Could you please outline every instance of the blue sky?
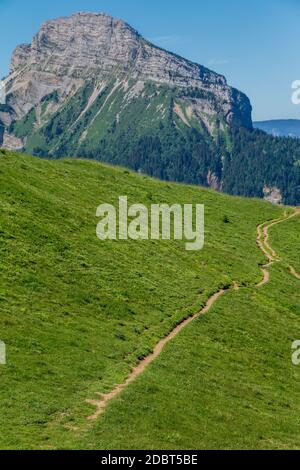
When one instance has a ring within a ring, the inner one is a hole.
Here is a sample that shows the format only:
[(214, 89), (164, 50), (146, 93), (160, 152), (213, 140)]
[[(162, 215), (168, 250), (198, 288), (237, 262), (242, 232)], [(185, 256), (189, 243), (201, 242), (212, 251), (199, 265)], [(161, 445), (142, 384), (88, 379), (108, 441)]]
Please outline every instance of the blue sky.
[(0, 68), (0, 78), (7, 74), (12, 51), (18, 44), (31, 41), (43, 21), (78, 11), (101, 11), (126, 20), (144, 36), (159, 45), (204, 65), (225, 75), (229, 83), (245, 92), (251, 99), (254, 110), (254, 119), (290, 118), (300, 118), (300, 106), (293, 105), (291, 101), (291, 85), (294, 80), (300, 80), (300, 58), (299, 54), (300, 34), (300, 0), (154, 0), (54, 0), (43, 2), (39, 0), (0, 0), (0, 41), (1, 45)]

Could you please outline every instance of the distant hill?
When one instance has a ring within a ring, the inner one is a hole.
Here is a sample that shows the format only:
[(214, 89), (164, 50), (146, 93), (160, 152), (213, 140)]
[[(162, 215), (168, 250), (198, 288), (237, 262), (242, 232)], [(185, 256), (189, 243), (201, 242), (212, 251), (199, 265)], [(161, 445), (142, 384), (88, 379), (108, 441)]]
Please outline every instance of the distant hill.
[(294, 119), (288, 120), (278, 120), (262, 121), (254, 122), (253, 126), (258, 129), (262, 130), (273, 136), (278, 137), (291, 137), (300, 138), (300, 120)]

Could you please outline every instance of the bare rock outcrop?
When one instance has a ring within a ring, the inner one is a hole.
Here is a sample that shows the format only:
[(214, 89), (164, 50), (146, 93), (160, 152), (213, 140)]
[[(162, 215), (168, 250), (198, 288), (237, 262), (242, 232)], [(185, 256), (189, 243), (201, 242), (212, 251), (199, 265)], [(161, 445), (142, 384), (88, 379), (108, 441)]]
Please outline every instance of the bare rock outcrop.
[[(124, 22), (104, 14), (79, 13), (71, 16), (49, 21), (43, 25), (30, 44), (18, 46), (14, 52), (11, 63), (11, 73), (13, 77), (8, 88), (8, 102), (18, 120), (24, 116), (46, 96), (54, 91), (58, 91), (61, 103), (87, 80), (93, 77), (104, 79), (113, 75), (127, 75), (132, 79), (146, 81), (150, 80), (158, 83), (185, 88), (196, 88), (214, 99), (207, 99), (210, 103), (209, 107), (218, 107), (217, 112), (222, 112), (228, 123), (248, 127), (252, 126), (250, 102), (244, 94), (228, 86), (224, 77), (188, 60), (159, 48), (142, 38), (137, 31)], [(206, 106), (203, 100), (198, 107)]]
[(264, 194), (264, 199), (272, 203), (272, 204), (279, 205), (283, 203), (283, 196), (279, 188), (275, 187), (273, 187), (265, 186), (263, 190)]

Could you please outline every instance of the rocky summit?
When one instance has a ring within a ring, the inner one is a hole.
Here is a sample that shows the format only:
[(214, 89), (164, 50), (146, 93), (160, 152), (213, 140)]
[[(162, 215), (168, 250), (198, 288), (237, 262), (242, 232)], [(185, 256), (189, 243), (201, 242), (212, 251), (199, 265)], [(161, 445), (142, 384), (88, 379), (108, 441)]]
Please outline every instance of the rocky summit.
[[(21, 45), (14, 51), (11, 64), (11, 81), (9, 103), (14, 112), (14, 117), (20, 119), (47, 96), (55, 91), (58, 91), (60, 104), (74, 93), (89, 80), (95, 79), (95, 86), (91, 96), (96, 97), (112, 77), (118, 78), (118, 87), (128, 93), (128, 77), (136, 82), (131, 96), (142, 94), (145, 83), (150, 80), (157, 84), (178, 87), (183, 89), (194, 88), (204, 95), (208, 93), (208, 100), (203, 97), (195, 99), (193, 112), (207, 112), (208, 116), (223, 114), (228, 123), (235, 122), (251, 128), (251, 106), (246, 96), (227, 85), (225, 78), (203, 67), (161, 49), (144, 40), (134, 29), (124, 22), (103, 14), (78, 13), (69, 17), (46, 22), (35, 37), (30, 45)], [(209, 96), (214, 96), (217, 103), (213, 103)]]
[[(241, 132), (245, 134), (243, 138), (253, 144), (253, 132), (251, 114), (251, 104), (246, 95), (228, 85), (224, 77), (206, 68), (153, 45), (125, 22), (104, 14), (79, 13), (71, 16), (49, 21), (43, 25), (30, 44), (19, 45), (12, 55), (10, 75), (5, 79), (6, 103), (0, 106), (0, 146), (15, 150), (25, 150), (37, 155), (54, 157), (77, 156), (93, 158), (132, 168), (163, 179), (206, 185), (235, 194), (264, 196), (264, 187), (274, 187), (285, 202), (289, 201), (275, 171), (267, 176), (262, 164), (261, 174), (254, 190), (249, 187), (251, 175), (237, 168), (234, 160), (235, 144), (239, 141)], [(241, 154), (240, 161), (242, 166), (243, 158)]]

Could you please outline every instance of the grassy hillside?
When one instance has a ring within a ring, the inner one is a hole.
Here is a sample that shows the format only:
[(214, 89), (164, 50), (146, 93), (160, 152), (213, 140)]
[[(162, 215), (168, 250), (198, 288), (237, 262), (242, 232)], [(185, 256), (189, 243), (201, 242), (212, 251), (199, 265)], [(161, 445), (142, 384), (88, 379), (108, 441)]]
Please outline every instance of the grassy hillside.
[(300, 245), (300, 217), (291, 219), (284, 224), (280, 224), (273, 228), (271, 235), (272, 235), (271, 242), (275, 249), (280, 253), (281, 253), (287, 263), (295, 268), (298, 273), (300, 273), (300, 259), (299, 255)]
[(173, 181), (212, 187), (221, 189), (228, 194), (264, 198), (264, 189), (276, 187), (279, 191), (285, 204), (296, 205), (300, 203), (300, 145), (297, 139), (275, 138), (260, 131), (228, 124), (223, 108), (224, 103), (208, 90), (172, 87), (148, 81), (143, 84), (121, 74), (106, 80), (101, 88), (96, 80), (90, 80), (61, 104), (58, 93), (52, 93), (20, 120), (12, 122), (9, 132), (23, 141), (25, 150), (35, 155), (56, 158), (65, 156), (93, 158), (100, 161), (123, 166), (166, 181)]
[[(273, 281), (258, 292), (254, 286), (261, 278), (260, 265), (265, 261), (255, 242), (257, 224), (282, 216), (284, 210), (261, 201), (235, 198), (196, 187), (165, 183), (93, 162), (77, 160), (51, 161), (0, 151), (0, 338), (7, 344), (8, 364), (0, 367), (0, 400), (0, 448), (138, 448), (153, 447), (168, 448), (242, 446), (294, 447), (299, 444), (295, 430), (298, 408), (295, 392), (299, 381), (299, 370), (290, 367), (290, 342), (300, 336), (297, 326), (299, 299), (296, 282), (281, 265), (275, 265)], [(206, 245), (202, 252), (185, 252), (184, 242), (100, 242), (96, 236), (96, 207), (103, 202), (117, 204), (119, 195), (127, 195), (130, 203), (204, 203), (206, 216)], [(194, 322), (168, 346), (159, 359), (111, 405), (97, 423), (90, 423), (85, 419), (94, 410), (85, 402), (96, 394), (110, 391), (115, 383), (122, 383), (134, 365), (152, 350), (156, 343), (183, 319), (200, 310), (211, 294), (236, 282), (245, 287), (238, 292), (229, 291), (207, 316)]]
[(300, 338), (299, 312), (300, 308), (299, 281), (288, 278), (284, 269), (273, 270), (271, 283), (257, 293), (250, 289), (228, 292), (209, 313), (189, 326), (167, 347), (158, 360), (149, 367), (145, 373), (118, 398), (110, 404), (106, 412), (86, 434), (78, 432), (71, 442), (73, 447), (111, 449), (192, 449), (300, 449), (299, 418), (300, 411), (299, 392), (300, 368), (291, 364), (291, 346), (293, 341)]

